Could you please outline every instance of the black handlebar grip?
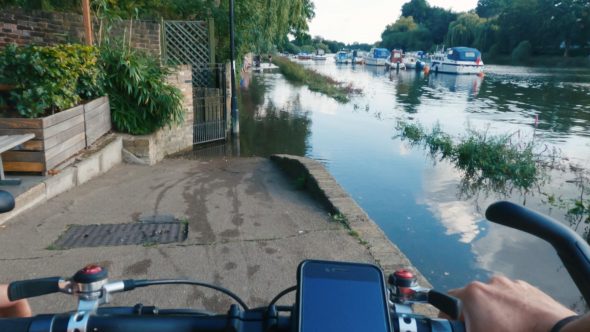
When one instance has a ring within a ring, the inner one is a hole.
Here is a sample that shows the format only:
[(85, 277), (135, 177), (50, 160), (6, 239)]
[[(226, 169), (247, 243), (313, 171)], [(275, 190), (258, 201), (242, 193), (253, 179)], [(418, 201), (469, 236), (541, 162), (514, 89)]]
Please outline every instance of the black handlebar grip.
[(59, 281), (62, 279), (59, 277), (48, 277), (50, 278), (30, 279), (32, 280), (17, 281), (10, 283), (8, 287), (8, 298), (12, 301), (34, 297), (59, 292)]
[(435, 290), (430, 290), (428, 293), (428, 303), (429, 303), (450, 317), (451, 320), (458, 320), (461, 314), (461, 301), (454, 297), (444, 293), (439, 292)]
[(587, 282), (590, 278), (590, 246), (573, 230), (561, 223), (517, 204), (505, 201), (500, 201), (489, 206), (486, 211), (486, 218), (490, 221), (523, 231), (536, 236), (550, 243), (557, 252), (564, 265), (588, 304), (590, 304), (590, 283)]
[(1, 331), (20, 332), (29, 332), (30, 327), (32, 322), (32, 318), (0, 318), (0, 323)]

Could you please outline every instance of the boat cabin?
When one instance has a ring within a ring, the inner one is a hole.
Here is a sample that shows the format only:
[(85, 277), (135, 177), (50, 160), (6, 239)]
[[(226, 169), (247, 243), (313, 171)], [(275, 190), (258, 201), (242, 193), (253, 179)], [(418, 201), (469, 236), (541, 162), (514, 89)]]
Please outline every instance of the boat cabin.
[(402, 60), (403, 54), (402, 50), (395, 49), (391, 51), (390, 62), (393, 63), (402, 63)]

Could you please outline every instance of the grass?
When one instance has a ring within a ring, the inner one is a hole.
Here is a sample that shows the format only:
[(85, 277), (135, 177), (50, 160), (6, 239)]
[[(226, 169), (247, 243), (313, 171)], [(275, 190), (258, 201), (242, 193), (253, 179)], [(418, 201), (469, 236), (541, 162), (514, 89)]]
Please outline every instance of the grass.
[(449, 135), (443, 132), (438, 125), (433, 128), (428, 132), (419, 124), (399, 121), (396, 128), (399, 133), (399, 137), (413, 145), (422, 146), (429, 151), (432, 158), (449, 161), (463, 172), (463, 186), (472, 191), (478, 187), (483, 187), (501, 193), (512, 187), (523, 190), (527, 190), (540, 181), (543, 177), (543, 166), (542, 157), (534, 153), (534, 142), (518, 143), (513, 142), (513, 135), (500, 135), (496, 136), (490, 135), (486, 132), (478, 132), (474, 130), (468, 130), (467, 135), (454, 139)]
[(336, 213), (334, 214), (330, 214), (331, 221), (336, 222), (342, 225), (348, 231), (348, 235), (349, 235), (358, 241), (358, 243), (366, 247), (368, 247), (368, 242), (363, 239), (362, 238), (359, 233), (351, 228), (345, 215), (341, 213)]
[(360, 93), (361, 90), (354, 88), (351, 84), (345, 85), (328, 76), (321, 74), (314, 70), (306, 68), (300, 64), (294, 62), (284, 57), (274, 56), (272, 62), (278, 66), (280, 71), (289, 81), (307, 85), (311, 91), (319, 92), (331, 97), (340, 102), (345, 103), (350, 100), (350, 95)]

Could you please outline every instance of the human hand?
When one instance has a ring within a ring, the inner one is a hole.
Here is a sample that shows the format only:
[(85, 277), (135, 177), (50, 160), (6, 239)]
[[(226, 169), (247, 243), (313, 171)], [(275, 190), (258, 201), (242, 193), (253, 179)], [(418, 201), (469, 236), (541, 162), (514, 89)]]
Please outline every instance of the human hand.
[(4, 284), (0, 284), (0, 317), (8, 318), (9, 317), (13, 318), (20, 317), (30, 317), (32, 314), (28, 301), (24, 300), (10, 301), (8, 298), (8, 285)]
[(492, 331), (499, 332), (517, 331), (524, 332), (548, 332), (561, 319), (574, 315), (575, 313), (562, 305), (535, 287), (521, 280), (514, 281), (502, 276), (494, 276), (489, 283), (473, 282), (463, 288), (448, 291), (450, 294), (460, 299), (463, 303), (462, 316), (468, 332)]

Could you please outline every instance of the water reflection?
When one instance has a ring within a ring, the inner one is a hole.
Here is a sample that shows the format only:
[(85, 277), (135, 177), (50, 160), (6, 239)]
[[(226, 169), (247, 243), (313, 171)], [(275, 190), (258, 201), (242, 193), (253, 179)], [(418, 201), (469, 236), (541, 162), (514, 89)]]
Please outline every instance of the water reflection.
[(251, 156), (267, 156), (277, 153), (283, 153), (297, 155), (306, 155), (308, 148), (308, 137), (311, 132), (311, 121), (306, 110), (302, 108), (300, 95), (289, 89), (274, 88), (267, 97), (268, 86), (263, 76), (256, 76), (251, 82), (248, 93), (241, 93), (240, 105), (242, 109), (240, 120), (242, 131), (240, 135), (240, 151), (242, 155)]

